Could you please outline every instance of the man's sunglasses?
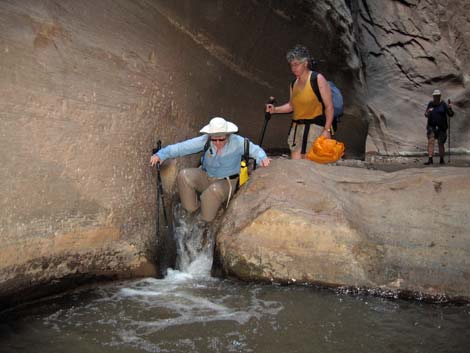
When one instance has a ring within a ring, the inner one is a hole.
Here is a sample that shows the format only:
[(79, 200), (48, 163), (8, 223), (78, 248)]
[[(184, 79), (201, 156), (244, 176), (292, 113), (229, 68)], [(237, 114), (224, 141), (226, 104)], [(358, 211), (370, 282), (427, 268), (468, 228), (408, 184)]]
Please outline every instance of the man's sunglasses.
[(222, 142), (226, 140), (225, 136), (224, 138), (211, 138), (211, 141), (214, 142)]

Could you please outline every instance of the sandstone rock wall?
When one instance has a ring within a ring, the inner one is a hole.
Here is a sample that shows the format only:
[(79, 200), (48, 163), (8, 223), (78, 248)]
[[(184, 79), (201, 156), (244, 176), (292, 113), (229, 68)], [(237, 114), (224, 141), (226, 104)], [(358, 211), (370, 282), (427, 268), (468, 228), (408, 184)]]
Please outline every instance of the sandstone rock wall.
[[(238, 124), (241, 133), (257, 141), (264, 121), (263, 106), (268, 96), (275, 95), (279, 102), (287, 101), (291, 74), (284, 57), (287, 50), (299, 42), (307, 45), (319, 63), (319, 69), (342, 89), (345, 97), (345, 115), (337, 136), (346, 143), (348, 157), (363, 157), (367, 131), (370, 124), (367, 150), (373, 153), (392, 154), (424, 150), (422, 109), (436, 83), (456, 101), (457, 116), (452, 125), (453, 146), (468, 150), (468, 123), (465, 118), (468, 106), (468, 18), (465, 1), (427, 2), (381, 1), (297, 0), (292, 2), (226, 1), (155, 1), (147, 0), (61, 1), (0, 1), (0, 189), (2, 196), (0, 203), (0, 297), (11, 296), (18, 291), (54, 281), (91, 276), (121, 276), (156, 273), (151, 259), (155, 256), (155, 175), (148, 166), (148, 156), (158, 137), (166, 144), (194, 136), (210, 116), (223, 115)], [(289, 116), (270, 119), (264, 146), (285, 149)], [(194, 158), (166, 163), (162, 169), (168, 202), (172, 194), (175, 174), (181, 164), (195, 164)], [(419, 124), (408, 118), (418, 116)]]
[[(155, 175), (149, 167), (148, 160), (158, 137), (165, 144), (183, 139), (194, 134), (206, 120), (211, 109), (206, 103), (215, 93), (218, 85), (207, 84), (222, 74), (225, 66), (207, 56), (207, 51), (180, 30), (147, 1), (1, 1), (0, 6), (0, 162), (2, 166), (0, 170), (0, 296), (7, 303), (17, 292), (24, 291), (28, 297), (36, 295), (30, 288), (53, 283), (69, 278), (130, 276), (156, 274), (153, 260), (155, 245)], [(162, 173), (171, 180), (176, 165), (170, 164)]]
[(454, 153), (466, 153), (470, 152), (469, 131), (470, 91), (469, 87), (470, 29), (470, 4), (466, 1), (461, 0), (439, 1), (435, 0), (421, 1), (385, 1), (366, 0), (352, 2), (352, 12), (356, 26), (357, 39), (360, 50), (367, 89), (365, 100), (368, 112), (369, 129), (366, 151), (371, 154), (391, 155), (420, 153), (426, 150), (426, 140), (424, 111), (434, 89), (441, 89), (445, 100), (450, 99), (454, 104), (456, 115), (451, 121), (451, 147)]
[[(346, 7), (340, 2), (339, 8), (328, 2), (301, 2), (292, 7), (282, 3), (271, 6), (256, 2), (234, 1), (135, 1), (20, 1), (7, 0), (0, 3), (0, 152), (1, 157), (0, 184), (1, 198), (0, 297), (8, 297), (21, 290), (69, 278), (101, 276), (120, 276), (155, 273), (150, 263), (155, 251), (155, 176), (147, 165), (150, 152), (158, 137), (166, 144), (192, 137), (211, 116), (220, 114), (239, 124), (241, 133), (257, 140), (263, 123), (265, 98), (274, 93), (281, 101), (287, 99), (290, 73), (284, 57), (286, 50), (304, 38), (319, 38), (317, 31), (327, 33), (321, 43), (346, 54), (351, 51), (342, 48), (352, 43), (352, 24)], [(354, 76), (349, 69), (358, 70), (358, 56), (344, 55), (335, 61), (325, 60), (332, 57), (318, 48), (312, 52), (327, 70), (334, 73), (337, 64), (343, 75)], [(269, 146), (284, 146), (289, 122), (288, 117), (271, 121), (265, 142)], [(179, 163), (195, 163), (190, 158), (178, 162), (166, 163), (162, 171), (167, 192), (172, 193), (174, 177)], [(311, 21), (316, 11), (329, 16), (319, 24)], [(342, 37), (340, 46), (330, 45), (337, 35)]]

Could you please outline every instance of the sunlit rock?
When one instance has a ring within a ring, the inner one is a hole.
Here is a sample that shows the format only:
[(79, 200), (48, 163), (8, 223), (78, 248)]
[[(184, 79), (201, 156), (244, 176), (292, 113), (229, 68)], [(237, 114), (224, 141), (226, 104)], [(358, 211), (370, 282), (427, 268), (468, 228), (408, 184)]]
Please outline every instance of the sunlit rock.
[(422, 293), (431, 296), (470, 297), (470, 225), (467, 202), (470, 196), (470, 175), (465, 168), (410, 169), (392, 173), (373, 171), (361, 168), (319, 165), (308, 161), (276, 160), (268, 169), (257, 169), (246, 186), (241, 189), (223, 217), (217, 239), (219, 257), (225, 273), (247, 280), (305, 283)]

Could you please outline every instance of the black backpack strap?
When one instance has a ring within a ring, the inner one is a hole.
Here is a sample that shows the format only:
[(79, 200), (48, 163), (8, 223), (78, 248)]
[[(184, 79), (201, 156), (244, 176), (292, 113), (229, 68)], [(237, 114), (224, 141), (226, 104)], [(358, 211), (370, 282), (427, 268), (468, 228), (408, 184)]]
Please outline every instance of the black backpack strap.
[[(309, 132), (311, 124), (313, 121), (312, 122), (308, 122), (304, 124), (304, 130), (302, 139), (301, 154), (305, 154), (306, 152), (307, 145)], [(312, 119), (315, 120), (317, 119)]]
[(318, 72), (314, 71), (312, 71), (310, 78), (310, 80), (311, 86), (320, 103), (322, 104), (324, 110), (324, 106), (321, 94), (319, 89), (318, 82)]
[(204, 161), (205, 155), (207, 151), (210, 147), (210, 137), (208, 134), (208, 137), (203, 149), (203, 152), (200, 161), (200, 166), (203, 167), (203, 163)]
[(250, 158), (249, 153), (249, 139), (245, 137), (244, 140), (244, 153), (242, 158), (244, 159), (247, 164), (247, 166)]
[(291, 86), (290, 84), (291, 88), (292, 90), (293, 88), (293, 87), (297, 79), (295, 77), (291, 82)]
[(204, 146), (203, 153), (205, 154), (209, 148), (210, 146), (210, 137), (209, 134), (206, 142)]

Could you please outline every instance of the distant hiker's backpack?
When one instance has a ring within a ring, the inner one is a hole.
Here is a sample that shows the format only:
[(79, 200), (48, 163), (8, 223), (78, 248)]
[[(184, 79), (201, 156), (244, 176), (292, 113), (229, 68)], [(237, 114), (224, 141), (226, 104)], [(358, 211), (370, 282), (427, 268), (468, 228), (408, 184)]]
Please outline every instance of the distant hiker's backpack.
[[(333, 129), (337, 132), (337, 124), (339, 123), (344, 111), (344, 106), (343, 97), (340, 90), (336, 86), (332, 81), (328, 81), (328, 83), (332, 92), (332, 96), (334, 111)], [(312, 86), (313, 91), (322, 105), (323, 115), (320, 117), (314, 119), (314, 124), (324, 126), (326, 121), (326, 118), (324, 114), (324, 105), (322, 97), (319, 89), (318, 82), (318, 72), (312, 71), (310, 78), (311, 88)], [(292, 89), (295, 81), (294, 80), (291, 85)]]

